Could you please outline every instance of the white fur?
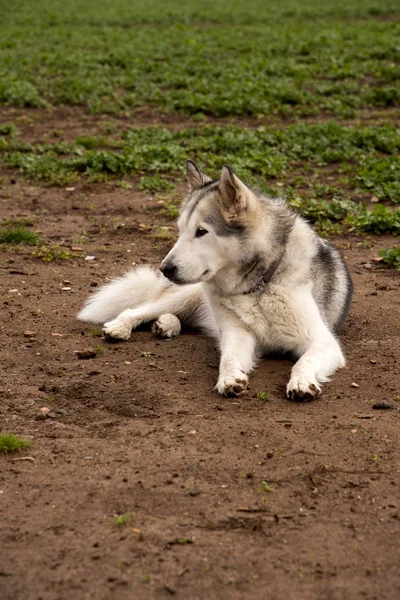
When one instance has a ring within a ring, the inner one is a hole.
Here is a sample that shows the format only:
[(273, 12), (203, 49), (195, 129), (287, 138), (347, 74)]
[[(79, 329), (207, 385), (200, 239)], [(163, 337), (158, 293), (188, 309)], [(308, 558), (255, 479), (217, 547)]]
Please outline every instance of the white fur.
[(161, 315), (154, 323), (152, 327), (152, 331), (154, 334), (167, 339), (171, 339), (175, 337), (180, 334), (181, 328), (181, 324), (178, 318), (174, 314), (166, 313), (168, 314)]
[(96, 323), (103, 323), (117, 317), (123, 310), (146, 303), (150, 301), (169, 285), (165, 278), (157, 276), (156, 271), (147, 266), (140, 266), (103, 287), (96, 293), (88, 298), (83, 309), (79, 313), (77, 318), (84, 321)]

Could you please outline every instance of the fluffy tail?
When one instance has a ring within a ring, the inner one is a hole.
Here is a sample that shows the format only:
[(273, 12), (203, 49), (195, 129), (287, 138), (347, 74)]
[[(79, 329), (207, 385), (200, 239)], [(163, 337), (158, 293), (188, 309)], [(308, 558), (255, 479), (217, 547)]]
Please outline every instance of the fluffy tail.
[(103, 287), (86, 301), (84, 308), (78, 313), (77, 318), (81, 320), (96, 323), (104, 323), (117, 317), (123, 310), (136, 307), (152, 300), (166, 288), (170, 286), (170, 282), (161, 275), (149, 267), (145, 266), (140, 266), (108, 284)]

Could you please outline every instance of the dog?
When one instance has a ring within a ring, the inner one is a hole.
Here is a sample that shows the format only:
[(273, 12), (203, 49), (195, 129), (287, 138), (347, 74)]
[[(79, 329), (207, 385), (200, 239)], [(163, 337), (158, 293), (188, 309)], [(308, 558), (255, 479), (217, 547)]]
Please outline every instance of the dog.
[(198, 328), (217, 339), (221, 353), (217, 390), (221, 395), (234, 396), (242, 394), (248, 386), (248, 376), (260, 358), (272, 352), (289, 353), (297, 358), (286, 389), (289, 399), (305, 401), (314, 399), (321, 391), (321, 386), (338, 369), (346, 364), (337, 336), (351, 305), (353, 285), (346, 265), (339, 252), (327, 241), (319, 237), (305, 220), (293, 212), (283, 199), (268, 197), (245, 185), (233, 172), (229, 165), (223, 166), (219, 178), (214, 180), (200, 170), (193, 161), (187, 161), (186, 171), (190, 191), (183, 203), (178, 221), (179, 235), (178, 240), (156, 271), (147, 266), (140, 266), (108, 284), (88, 300), (78, 316), (80, 320), (104, 324), (103, 333), (109, 339), (128, 340), (133, 329), (145, 322), (154, 321), (152, 331), (161, 337), (172, 338), (180, 333), (182, 323)]

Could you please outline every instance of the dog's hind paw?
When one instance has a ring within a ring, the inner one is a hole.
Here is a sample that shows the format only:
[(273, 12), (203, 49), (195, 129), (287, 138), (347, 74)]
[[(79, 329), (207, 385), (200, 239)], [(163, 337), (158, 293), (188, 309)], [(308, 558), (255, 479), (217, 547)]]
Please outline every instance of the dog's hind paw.
[(132, 329), (132, 326), (130, 322), (128, 323), (124, 320), (118, 318), (106, 323), (105, 323), (103, 327), (102, 332), (106, 339), (113, 340), (128, 340), (130, 337)]
[(152, 332), (157, 336), (169, 339), (176, 337), (180, 333), (181, 329), (181, 324), (179, 319), (175, 315), (167, 313), (160, 316), (154, 323), (152, 327)]
[(245, 373), (239, 371), (233, 375), (229, 375), (224, 377), (220, 377), (217, 383), (216, 388), (221, 395), (228, 396), (237, 396), (245, 392), (247, 388), (248, 383), (248, 379)]
[(304, 402), (311, 401), (321, 394), (321, 389), (316, 380), (311, 381), (297, 377), (292, 377), (287, 387), (287, 395), (290, 400)]

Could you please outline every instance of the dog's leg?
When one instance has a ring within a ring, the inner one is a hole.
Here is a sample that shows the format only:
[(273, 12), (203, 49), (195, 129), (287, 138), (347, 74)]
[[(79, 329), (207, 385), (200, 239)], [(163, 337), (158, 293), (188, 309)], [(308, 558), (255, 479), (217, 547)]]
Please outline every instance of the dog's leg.
[(122, 311), (117, 318), (104, 324), (103, 333), (107, 338), (125, 340), (129, 339), (132, 329), (137, 328), (141, 324), (156, 320), (154, 327), (156, 333), (164, 337), (173, 337), (179, 333), (180, 329), (180, 322), (176, 314), (182, 318), (193, 316), (202, 303), (202, 291), (196, 286), (185, 286), (178, 289), (168, 290), (162, 294), (158, 300), (146, 303), (136, 308)]
[(306, 314), (302, 315), (303, 331), (306, 332), (297, 349), (301, 356), (292, 369), (291, 377), (287, 387), (287, 394), (290, 399), (304, 401), (311, 400), (321, 392), (319, 384), (328, 381), (330, 376), (338, 369), (345, 366), (345, 359), (338, 342), (323, 321), (312, 297), (302, 304), (307, 307)]
[(163, 338), (169, 339), (173, 338), (180, 334), (181, 328), (181, 322), (174, 314), (168, 313), (160, 316), (154, 323), (152, 327), (152, 332), (156, 335)]
[(229, 327), (225, 325), (222, 329), (220, 342), (221, 354), (219, 377), (216, 388), (221, 395), (238, 395), (246, 390), (248, 381), (247, 375), (254, 367), (256, 360), (255, 351), (256, 341), (252, 334), (246, 330), (239, 328), (236, 322)]

